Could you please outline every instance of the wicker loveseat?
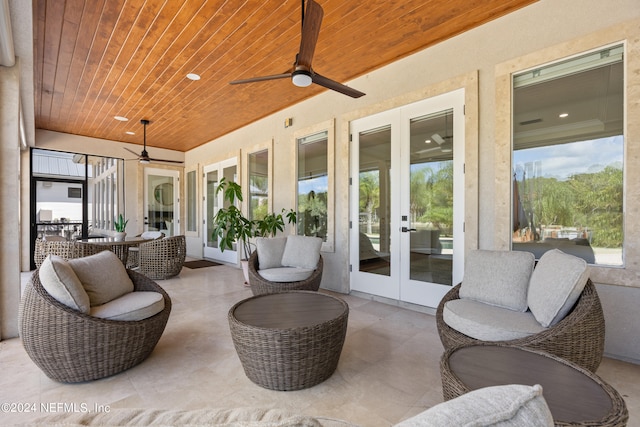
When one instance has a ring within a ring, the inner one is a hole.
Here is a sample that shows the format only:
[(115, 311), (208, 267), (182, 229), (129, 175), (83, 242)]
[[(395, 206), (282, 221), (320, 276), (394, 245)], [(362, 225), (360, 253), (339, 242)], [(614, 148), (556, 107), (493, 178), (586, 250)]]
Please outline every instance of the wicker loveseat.
[(71, 308), (53, 298), (45, 289), (40, 281), (39, 270), (36, 270), (25, 288), (19, 311), (19, 333), (26, 351), (34, 363), (51, 379), (66, 383), (73, 383), (89, 381), (117, 374), (142, 362), (149, 356), (163, 333), (171, 310), (171, 301), (167, 293), (158, 285), (146, 277), (129, 270), (127, 272), (134, 285), (134, 291), (148, 291), (161, 293), (164, 300), (164, 310), (146, 319), (134, 321), (110, 320), (94, 317)]
[[(561, 320), (537, 333), (521, 338), (506, 340), (490, 341), (491, 343), (527, 347), (547, 352), (574, 363), (594, 373), (601, 362), (604, 350), (605, 327), (603, 311), (596, 289), (591, 280), (587, 279), (586, 283), (577, 300), (570, 310)], [(446, 350), (465, 345), (488, 342), (468, 336), (451, 327), (445, 320), (445, 306), (451, 301), (459, 300), (461, 287), (465, 285), (463, 281), (448, 292), (441, 301), (437, 309), (436, 316), (437, 327), (441, 341)], [(559, 276), (564, 273), (558, 271)]]

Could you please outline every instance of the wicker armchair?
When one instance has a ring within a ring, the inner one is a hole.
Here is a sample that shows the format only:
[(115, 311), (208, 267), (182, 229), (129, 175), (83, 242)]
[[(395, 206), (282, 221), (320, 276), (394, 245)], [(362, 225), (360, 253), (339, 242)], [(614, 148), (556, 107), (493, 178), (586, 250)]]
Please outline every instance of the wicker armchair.
[(259, 266), (257, 251), (254, 251), (250, 257), (248, 263), (248, 268), (249, 282), (253, 295), (257, 295), (288, 291), (293, 290), (299, 290), (318, 291), (322, 279), (323, 263), (323, 258), (320, 256), (317, 267), (310, 277), (304, 280), (295, 282), (271, 282), (262, 277), (258, 272)]
[[(574, 363), (594, 373), (601, 362), (604, 350), (605, 327), (602, 307), (595, 287), (589, 279), (580, 297), (569, 314), (562, 320), (555, 325), (542, 332), (528, 337), (507, 341), (494, 342), (493, 344), (502, 344), (532, 348), (547, 352)], [(444, 306), (449, 300), (459, 299), (460, 283), (449, 291), (442, 299), (437, 309), (436, 316), (437, 328), (445, 351), (459, 346), (485, 342), (467, 336), (448, 326), (443, 319), (443, 312)]]
[(128, 273), (134, 284), (134, 291), (153, 291), (163, 294), (165, 307), (161, 312), (149, 318), (138, 321), (119, 321), (96, 318), (70, 308), (54, 299), (42, 286), (39, 277), (39, 270), (36, 270), (26, 287), (21, 301), (19, 313), (19, 330), (26, 352), (33, 361), (51, 379), (66, 383), (72, 383), (89, 381), (117, 374), (140, 363), (148, 357), (162, 335), (171, 310), (171, 301), (167, 293), (158, 285), (148, 278), (129, 270)]
[(140, 244), (138, 253), (139, 261), (139, 266), (136, 271), (152, 279), (166, 279), (178, 275), (183, 267), (186, 255), (186, 242), (184, 234), (155, 240)]
[[(133, 269), (139, 267), (139, 246), (132, 246), (128, 248), (127, 268)], [(160, 239), (165, 237), (164, 233), (157, 231), (148, 231), (142, 233), (137, 236), (143, 239)]]
[(38, 238), (35, 242), (34, 259), (35, 265), (39, 268), (46, 257), (50, 254), (57, 255), (66, 260), (93, 255), (104, 250), (108, 250), (108, 247), (93, 244), (74, 241), (49, 241)]

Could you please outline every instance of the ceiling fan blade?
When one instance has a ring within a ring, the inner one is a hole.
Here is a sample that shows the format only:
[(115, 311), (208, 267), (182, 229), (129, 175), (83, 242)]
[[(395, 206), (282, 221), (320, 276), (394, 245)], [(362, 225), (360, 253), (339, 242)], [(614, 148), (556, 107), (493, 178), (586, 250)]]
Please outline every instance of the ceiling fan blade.
[(230, 82), (231, 85), (264, 81), (280, 79), (287, 78), (291, 78), (292, 72), (288, 72), (286, 73), (257, 77), (245, 79), (235, 80)]
[(140, 153), (137, 153), (125, 147), (123, 147), (125, 150), (133, 154), (138, 157), (140, 157)]
[(315, 49), (318, 39), (324, 12), (321, 6), (313, 0), (307, 0), (307, 6), (302, 27), (301, 42), (296, 64), (298, 66), (306, 67), (307, 69), (311, 69), (311, 65)]
[(185, 162), (181, 161), (164, 159), (146, 158), (146, 160), (154, 162), (162, 162), (171, 163), (182, 164)]
[(312, 78), (313, 83), (315, 83), (319, 85), (338, 92), (344, 94), (353, 98), (358, 98), (366, 94), (355, 89), (349, 87), (316, 73), (313, 73)]

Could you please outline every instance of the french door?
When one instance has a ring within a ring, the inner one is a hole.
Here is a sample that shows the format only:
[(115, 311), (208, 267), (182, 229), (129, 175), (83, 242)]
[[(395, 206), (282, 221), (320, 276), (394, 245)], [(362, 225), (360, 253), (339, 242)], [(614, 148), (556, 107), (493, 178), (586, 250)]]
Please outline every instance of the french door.
[(234, 264), (238, 264), (238, 254), (235, 245), (233, 249), (229, 249), (221, 250), (218, 240), (212, 239), (213, 223), (213, 217), (222, 206), (227, 207), (228, 201), (224, 200), (223, 192), (216, 193), (220, 181), (223, 177), (228, 181), (238, 182), (237, 159), (236, 157), (220, 162), (208, 165), (204, 169), (204, 181), (203, 186), (204, 190), (204, 228), (205, 232), (203, 237), (204, 257)]
[(459, 90), (351, 122), (351, 222), (350, 239), (351, 289), (371, 294), (435, 308), (444, 294), (462, 279), (464, 232), (464, 90)]
[(168, 237), (180, 234), (180, 224), (179, 175), (179, 171), (164, 169), (144, 168), (144, 180), (145, 184), (144, 201), (146, 208), (144, 221), (145, 227), (145, 231), (161, 231)]

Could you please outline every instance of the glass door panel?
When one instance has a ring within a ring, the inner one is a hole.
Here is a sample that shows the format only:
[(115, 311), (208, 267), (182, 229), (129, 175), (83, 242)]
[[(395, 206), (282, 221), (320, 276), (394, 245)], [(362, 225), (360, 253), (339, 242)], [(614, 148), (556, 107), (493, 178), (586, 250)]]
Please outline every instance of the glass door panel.
[(218, 169), (205, 173), (205, 197), (206, 201), (205, 216), (207, 224), (205, 238), (205, 247), (212, 248), (219, 248), (217, 239), (212, 239), (213, 228), (213, 224), (210, 219), (214, 216), (218, 209), (218, 199), (216, 196), (216, 192), (219, 180), (218, 177)]
[(453, 114), (452, 109), (427, 116), (410, 119), (410, 148), (409, 221), (410, 237), (409, 252), (410, 256), (409, 274), (410, 280), (452, 285), (453, 225)]
[(234, 158), (221, 162), (209, 165), (204, 168), (204, 180), (205, 196), (204, 205), (205, 209), (204, 216), (204, 228), (206, 231), (203, 237), (204, 249), (203, 253), (204, 257), (234, 264), (238, 264), (238, 254), (235, 243), (232, 249), (221, 250), (218, 240), (212, 240), (213, 221), (212, 220), (220, 207), (228, 207), (228, 201), (224, 200), (224, 196), (222, 192), (217, 193), (218, 184), (223, 177), (227, 181), (232, 181), (237, 182), (238, 177), (237, 172), (237, 159)]
[(161, 231), (167, 237), (180, 234), (179, 227), (179, 215), (180, 209), (179, 204), (178, 193), (177, 193), (179, 173), (176, 171), (146, 168), (145, 173), (146, 190), (145, 193), (145, 204), (147, 208), (145, 214), (145, 230), (150, 231)]
[(359, 231), (358, 237), (359, 257), (358, 269), (361, 271), (384, 276), (390, 276), (391, 270), (390, 248), (391, 244), (390, 221), (390, 208), (391, 190), (389, 184), (391, 157), (391, 130), (390, 126), (368, 132), (361, 132), (359, 136), (359, 176), (358, 183), (359, 219), (358, 223)]

